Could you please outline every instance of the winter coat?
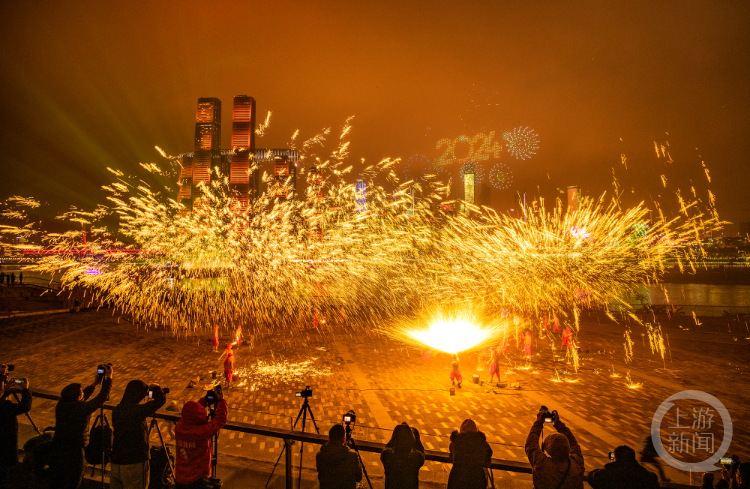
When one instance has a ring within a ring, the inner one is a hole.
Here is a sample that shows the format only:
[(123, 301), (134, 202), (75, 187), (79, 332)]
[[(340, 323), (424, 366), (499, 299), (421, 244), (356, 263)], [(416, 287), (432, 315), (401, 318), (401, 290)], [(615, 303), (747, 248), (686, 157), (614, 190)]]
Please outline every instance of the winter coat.
[(17, 416), (30, 412), (32, 401), (32, 397), (31, 392), (27, 389), (23, 389), (21, 396), (21, 400), (17, 403), (12, 401), (7, 398), (0, 400), (0, 467), (10, 467), (18, 463), (18, 425)]
[(133, 380), (127, 385), (121, 401), (115, 408), (112, 415), (113, 427), (112, 463), (122, 465), (136, 464), (149, 460), (150, 453), (146, 418), (154, 415), (156, 411), (166, 403), (166, 397), (160, 387), (153, 389), (153, 399), (143, 404), (139, 403), (147, 396), (148, 386), (140, 380)]
[(319, 452), (316, 456), (316, 467), (317, 467), (320, 489), (355, 489), (358, 483), (362, 478), (362, 470), (356, 453), (344, 445), (339, 442), (330, 442), (322, 446)]
[[(539, 440), (544, 422), (540, 419), (533, 424), (526, 441), (525, 450), (533, 471), (532, 476), (534, 487), (538, 489), (556, 489), (565, 476), (565, 481), (558, 489), (583, 489), (584, 462), (580, 447), (575, 438), (561, 420), (556, 422), (557, 433), (550, 434), (545, 441), (545, 449), (550, 456), (546, 455), (540, 447)], [(568, 476), (564, 475), (568, 469)]]
[(424, 448), (421, 443), (418, 431), (409, 427), (405, 422), (395, 427), (392, 439), (381, 453), (380, 459), (384, 467), (385, 475), (385, 489), (417, 489), (419, 485), (419, 471), (425, 462)]
[(617, 461), (606, 464), (603, 469), (599, 469), (592, 471), (589, 475), (587, 480), (593, 489), (658, 489), (660, 486), (656, 474), (652, 473), (643, 467), (634, 459), (632, 460)]
[(206, 415), (206, 409), (207, 403), (204, 397), (197, 402), (193, 401), (187, 402), (183, 408), (181, 418), (175, 426), (176, 452), (175, 479), (177, 484), (189, 485), (203, 477), (209, 477), (211, 470), (211, 459), (212, 437), (227, 423), (228, 407), (226, 400), (220, 400), (217, 405), (214, 419), (209, 422)]
[(102, 382), (100, 392), (95, 398), (87, 400), (93, 393), (95, 386), (88, 386), (83, 390), (84, 400), (80, 401), (60, 400), (55, 408), (56, 424), (53, 445), (58, 449), (84, 449), (88, 440), (88, 430), (91, 414), (98, 410), (109, 397), (112, 386), (112, 379), (104, 378)]
[(491, 462), (492, 450), (486, 440), (484, 433), (471, 431), (463, 433), (454, 430), (451, 436), (450, 453), (453, 464), (449, 477), (447, 489), (486, 489), (487, 483), (484, 467)]

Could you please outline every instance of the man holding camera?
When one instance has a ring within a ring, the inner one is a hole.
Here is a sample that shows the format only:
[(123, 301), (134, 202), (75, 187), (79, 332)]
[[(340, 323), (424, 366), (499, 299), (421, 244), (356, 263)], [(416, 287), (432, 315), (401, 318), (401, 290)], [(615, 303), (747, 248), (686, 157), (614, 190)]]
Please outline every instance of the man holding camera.
[[(30, 412), (32, 402), (32, 397), (29, 387), (28, 379), (8, 379), (9, 365), (1, 365), (0, 370), (0, 487), (5, 487), (7, 471), (18, 463), (18, 425), (17, 416)], [(21, 389), (21, 400), (17, 403), (6, 398), (8, 394), (13, 393), (12, 389)]]
[(316, 457), (316, 466), (318, 474), (320, 489), (355, 489), (362, 479), (363, 475), (357, 454), (346, 446), (346, 429), (340, 424), (334, 424), (329, 431), (329, 441), (320, 450)]
[[(542, 406), (526, 440), (525, 450), (532, 468), (533, 485), (537, 489), (583, 489), (584, 463), (580, 447), (572, 433), (560, 419), (557, 411), (549, 412), (546, 407)], [(539, 438), (545, 426), (553, 426), (557, 432), (548, 435), (540, 448)]]
[[(52, 476), (58, 489), (77, 489), (80, 485), (83, 478), (86, 462), (84, 451), (88, 438), (87, 431), (91, 415), (100, 408), (108, 399), (112, 387), (113, 371), (112, 364), (97, 366), (94, 383), (83, 389), (80, 383), (74, 383), (67, 386), (61, 391), (61, 398), (55, 409), (56, 425), (54, 437), (52, 441), (53, 457), (51, 465)], [(88, 400), (98, 385), (102, 385), (99, 393), (94, 399)]]
[[(212, 439), (226, 423), (228, 412), (227, 402), (223, 398), (223, 393), (219, 385), (197, 402), (193, 401), (187, 402), (183, 408), (181, 418), (176, 425), (175, 430), (177, 454), (176, 458), (175, 477), (178, 489), (201, 489), (207, 487), (211, 487), (208, 479), (211, 473), (212, 449)], [(210, 414), (207, 418), (206, 407), (210, 409)]]
[[(163, 390), (156, 384), (147, 385), (144, 381), (132, 380), (127, 385), (121, 401), (112, 412), (114, 433), (112, 451), (110, 485), (112, 489), (130, 488), (135, 489), (146, 489), (149, 485), (149, 466), (150, 448), (146, 418), (151, 417), (166, 403), (166, 393), (168, 389)], [(146, 403), (140, 404), (146, 398), (148, 399)]]
[(614, 461), (605, 465), (603, 469), (599, 469), (592, 471), (589, 475), (587, 480), (593, 489), (607, 489), (611, 488), (626, 489), (656, 489), (660, 488), (657, 475), (649, 471), (638, 463), (636, 459), (636, 454), (633, 449), (627, 446), (620, 446), (615, 449), (614, 454)]

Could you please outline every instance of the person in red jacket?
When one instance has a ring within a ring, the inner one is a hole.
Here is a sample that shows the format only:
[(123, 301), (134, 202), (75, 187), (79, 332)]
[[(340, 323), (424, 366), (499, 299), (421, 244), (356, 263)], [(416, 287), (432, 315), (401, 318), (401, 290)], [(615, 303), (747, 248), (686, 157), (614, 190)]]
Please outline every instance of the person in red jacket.
[(189, 489), (206, 487), (211, 471), (212, 437), (217, 434), (227, 421), (228, 407), (221, 391), (216, 390), (218, 401), (213, 420), (207, 420), (206, 408), (208, 404), (206, 397), (202, 398), (197, 402), (193, 401), (187, 402), (183, 408), (181, 418), (177, 423), (175, 428), (176, 444), (176, 452), (175, 479), (178, 489)]

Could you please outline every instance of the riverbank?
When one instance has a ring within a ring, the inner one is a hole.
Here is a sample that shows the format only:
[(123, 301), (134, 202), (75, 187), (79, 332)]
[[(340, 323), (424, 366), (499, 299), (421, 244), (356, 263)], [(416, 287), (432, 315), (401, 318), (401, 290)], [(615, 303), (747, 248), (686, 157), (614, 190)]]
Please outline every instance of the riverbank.
[(750, 267), (730, 266), (717, 266), (719, 267), (704, 268), (698, 269), (694, 274), (690, 268), (681, 273), (678, 267), (667, 270), (660, 282), (680, 284), (711, 284), (734, 285), (750, 285)]

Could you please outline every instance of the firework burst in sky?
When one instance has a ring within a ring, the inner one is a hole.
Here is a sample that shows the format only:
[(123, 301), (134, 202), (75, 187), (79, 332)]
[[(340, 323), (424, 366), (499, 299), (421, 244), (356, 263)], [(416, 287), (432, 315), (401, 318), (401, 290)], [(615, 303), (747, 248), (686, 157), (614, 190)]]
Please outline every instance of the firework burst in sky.
[(539, 138), (533, 129), (526, 127), (519, 127), (504, 133), (503, 137), (508, 143), (508, 151), (517, 159), (525, 160), (531, 158), (536, 152), (539, 147)]
[(504, 163), (496, 163), (490, 171), (489, 180), (492, 186), (499, 190), (508, 189), (512, 183), (513, 179), (512, 171)]

